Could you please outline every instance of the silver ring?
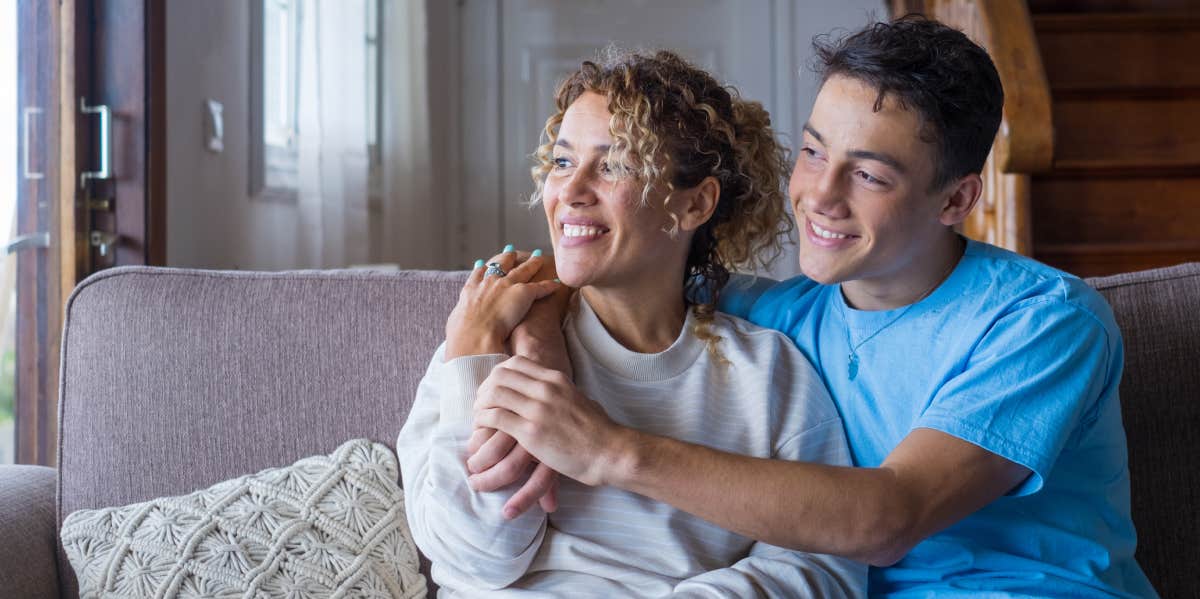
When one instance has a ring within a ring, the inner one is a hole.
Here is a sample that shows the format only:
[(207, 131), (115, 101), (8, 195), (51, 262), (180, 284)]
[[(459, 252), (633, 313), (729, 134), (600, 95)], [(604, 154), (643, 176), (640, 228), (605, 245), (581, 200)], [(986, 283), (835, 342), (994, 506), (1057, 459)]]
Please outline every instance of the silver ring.
[(487, 268), (484, 274), (486, 276), (493, 276), (503, 277), (507, 275), (507, 272), (501, 268), (500, 264), (496, 262), (491, 262), (486, 265)]

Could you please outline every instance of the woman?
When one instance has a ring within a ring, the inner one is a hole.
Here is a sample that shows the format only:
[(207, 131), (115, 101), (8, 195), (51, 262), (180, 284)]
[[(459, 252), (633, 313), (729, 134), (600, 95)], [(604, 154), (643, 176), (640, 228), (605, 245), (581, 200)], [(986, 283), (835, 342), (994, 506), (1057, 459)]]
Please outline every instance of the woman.
[[(743, 454), (849, 465), (841, 421), (812, 367), (786, 337), (712, 310), (731, 268), (777, 246), (787, 222), (781, 190), (786, 164), (761, 105), (746, 101), (668, 51), (652, 55), (618, 54), (598, 65), (588, 61), (557, 90), (557, 113), (548, 120), (534, 171), (535, 199), (543, 204), (554, 247), (554, 261), (561, 283), (578, 290), (563, 326), (577, 391), (595, 401), (613, 420), (640, 429)], [(398, 441), (408, 516), (418, 546), (433, 561), (432, 577), (446, 596), (497, 595), (631, 597), (674, 596), (857, 596), (865, 591), (865, 567), (839, 558), (806, 554), (755, 542), (661, 503), (613, 488), (562, 479), (554, 513), (535, 508), (510, 520), (501, 511), (513, 489), (478, 494), (469, 487), (464, 459), (473, 433), (473, 405), (477, 394), (506, 392), (480, 385), (494, 368), (521, 369), (521, 358), (509, 359), (505, 342), (535, 300), (558, 289), (556, 281), (532, 282), (544, 259), (537, 253), (518, 267), (511, 252), (472, 272), (447, 325), (447, 341), (435, 354)]]

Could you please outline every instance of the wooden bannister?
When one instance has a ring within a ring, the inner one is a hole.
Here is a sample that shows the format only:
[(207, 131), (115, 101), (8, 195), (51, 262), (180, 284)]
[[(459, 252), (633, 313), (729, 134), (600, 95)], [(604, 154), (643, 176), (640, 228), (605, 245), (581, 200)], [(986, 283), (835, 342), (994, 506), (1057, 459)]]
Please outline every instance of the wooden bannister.
[(920, 13), (960, 30), (988, 50), (995, 64), (1005, 91), (1003, 119), (992, 150), (983, 171), (984, 191), (979, 204), (962, 227), (966, 235), (1027, 255), (1032, 252), (1032, 233), (1029, 214), (1030, 174), (1049, 170), (1053, 165), (1054, 135), (1050, 90), (1041, 59), (1031, 17), (1026, 3), (1019, 0), (892, 0), (892, 12), (897, 17), (912, 13)]

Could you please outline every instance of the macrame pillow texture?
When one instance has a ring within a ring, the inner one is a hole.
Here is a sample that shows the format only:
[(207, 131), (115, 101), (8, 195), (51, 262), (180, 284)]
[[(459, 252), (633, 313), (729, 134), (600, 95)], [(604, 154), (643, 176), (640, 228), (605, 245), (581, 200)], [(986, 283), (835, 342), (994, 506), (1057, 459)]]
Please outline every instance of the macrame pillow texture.
[(63, 545), (77, 576), (82, 599), (235, 597), (242, 598), (414, 598), (426, 596), (426, 583), (419, 571), (418, 554), (407, 526), (396, 458), (387, 446), (361, 439), (347, 442), (329, 455), (306, 458), (288, 467), (272, 469), (226, 481), (186, 496), (162, 498), (122, 507), (76, 511), (66, 518), (61, 533)]

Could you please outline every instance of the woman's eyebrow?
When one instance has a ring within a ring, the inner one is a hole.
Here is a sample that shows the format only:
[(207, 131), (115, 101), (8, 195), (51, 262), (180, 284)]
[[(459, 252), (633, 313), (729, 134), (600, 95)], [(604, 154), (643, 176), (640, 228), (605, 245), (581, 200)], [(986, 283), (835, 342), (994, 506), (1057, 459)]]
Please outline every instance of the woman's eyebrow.
[[(554, 145), (570, 150), (574, 149), (570, 142), (560, 138), (555, 140)], [(611, 144), (598, 144), (593, 147), (593, 149), (600, 153), (607, 153), (611, 148)]]

